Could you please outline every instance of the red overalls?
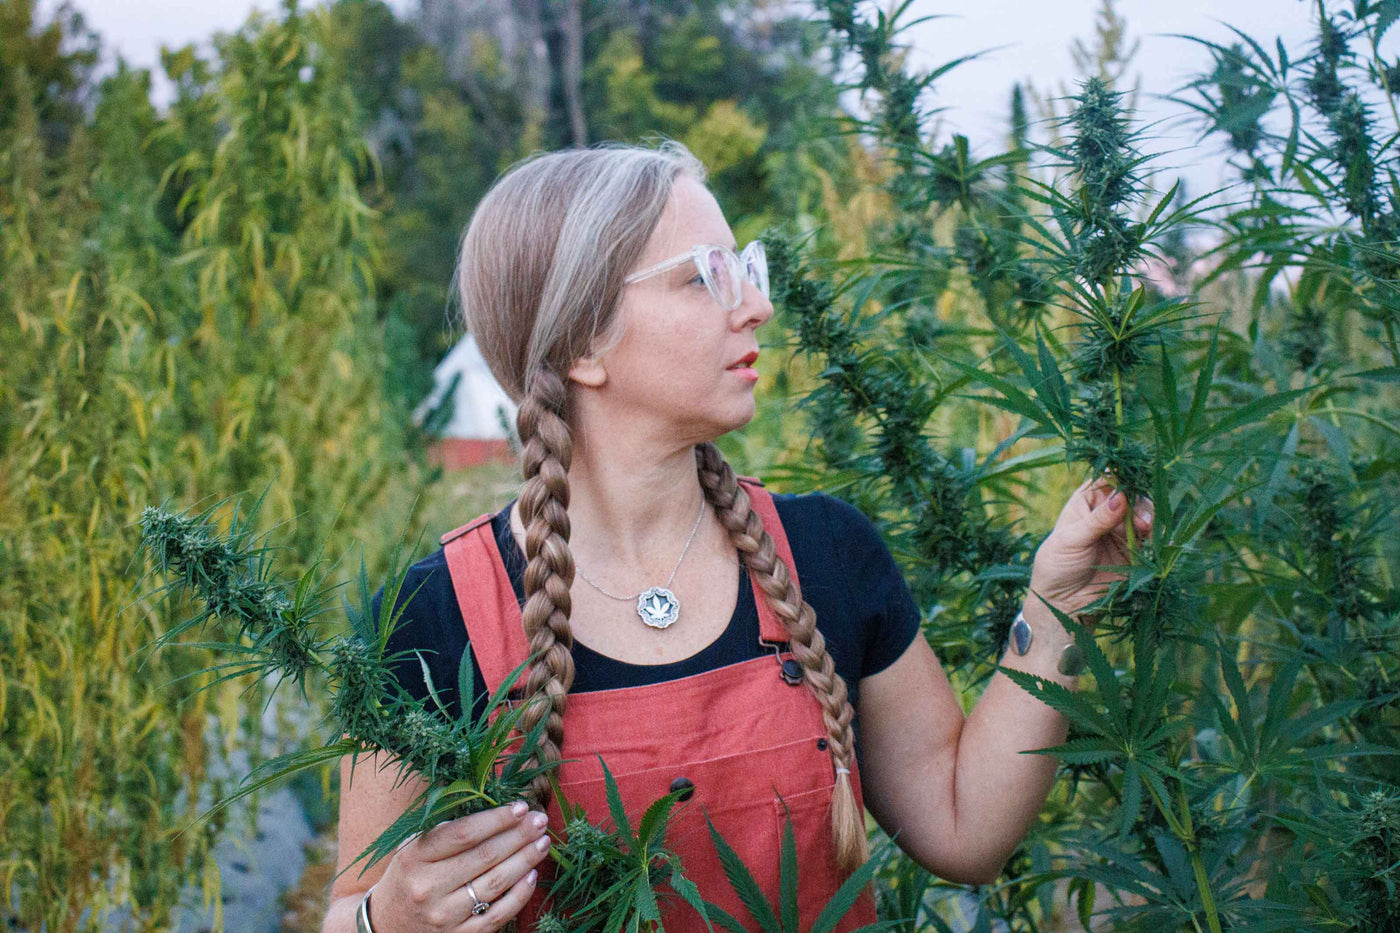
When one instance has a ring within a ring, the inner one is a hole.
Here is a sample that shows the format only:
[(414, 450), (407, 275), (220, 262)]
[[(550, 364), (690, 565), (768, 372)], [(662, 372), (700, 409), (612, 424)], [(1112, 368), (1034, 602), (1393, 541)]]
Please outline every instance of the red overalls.
[[(754, 923), (724, 875), (701, 808), (751, 871), (771, 905), (778, 909), (780, 839), (785, 818), (779, 794), (791, 812), (799, 869), (799, 928), (806, 931), (846, 877), (834, 861), (829, 809), (835, 778), (819, 702), (804, 681), (792, 686), (781, 678), (781, 662), (771, 644), (787, 642), (788, 635), (758, 586), (753, 582), (764, 656), (663, 683), (570, 694), (564, 716), (563, 760), (556, 773), (563, 794), (597, 824), (609, 818), (599, 753), (614, 777), (633, 828), (648, 805), (683, 778), (694, 784), (694, 794), (673, 812), (664, 844), (680, 856), (685, 874), (697, 885), (701, 895), (747, 925)], [(529, 653), (520, 609), (487, 513), (442, 537), (448, 568), (486, 689), (491, 693)], [(772, 498), (757, 478), (740, 476), (742, 484), (794, 580), (798, 573)], [(673, 933), (696, 933), (706, 928), (698, 913), (668, 889), (662, 912), (664, 926)], [(518, 918), (521, 933), (534, 931), (555, 862), (541, 861), (539, 886)], [(869, 885), (837, 928), (842, 933), (878, 921)], [(556, 800), (548, 808), (551, 832), (562, 831), (562, 815)], [(862, 799), (858, 771), (853, 761), (850, 777), (858, 804)]]

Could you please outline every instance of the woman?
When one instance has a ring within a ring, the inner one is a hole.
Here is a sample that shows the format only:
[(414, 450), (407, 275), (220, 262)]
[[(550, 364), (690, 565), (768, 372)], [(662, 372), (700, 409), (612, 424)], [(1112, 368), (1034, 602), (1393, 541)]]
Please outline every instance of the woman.
[[(389, 649), (430, 648), (435, 684), (452, 683), (468, 637), (477, 673), (475, 703), (532, 650), (544, 660), (528, 673), (526, 729), (548, 716), (540, 756), (566, 760), (557, 773), (564, 794), (599, 822), (607, 817), (597, 756), (609, 763), (630, 812), (677, 787), (691, 796), (666, 836), (704, 897), (749, 920), (721, 873), (702, 813), (709, 815), (773, 898), (780, 826), (790, 818), (801, 853), (801, 927), (806, 930), (837, 885), (867, 857), (864, 807), (913, 859), (942, 878), (971, 883), (991, 882), (1037, 816), (1054, 778), (1055, 760), (1020, 752), (1064, 741), (1064, 719), (998, 673), (966, 718), (925, 638), (906, 585), (871, 523), (852, 506), (824, 494), (772, 495), (752, 477), (736, 477), (711, 442), (752, 420), (756, 331), (772, 316), (761, 244), (740, 251), (697, 162), (683, 146), (668, 142), (657, 149), (613, 145), (532, 156), (502, 176), (477, 208), (462, 243), (458, 281), (467, 326), (498, 382), (518, 404), (524, 480), (518, 499), (442, 537), (444, 549), (414, 565), (402, 592), (414, 595)], [(502, 807), (433, 827), (363, 874), (355, 867), (337, 877), (325, 932), (494, 931), (513, 918), (530, 931), (546, 891), (548, 832), (561, 830), (558, 806), (544, 781), (534, 788), (534, 807)], [(1126, 563), (1123, 499), (1101, 479), (1076, 489), (1035, 558), (1030, 588), (1071, 614), (1097, 597), (1110, 578), (1096, 566)], [(422, 783), (382, 760), (342, 766), (339, 868), (344, 869), (422, 791)], [(1031, 597), (1002, 664), (1073, 685), (1057, 667), (1069, 637), (1043, 602)], [(697, 914), (678, 899), (666, 907), (667, 930), (703, 929)], [(868, 888), (840, 929), (875, 920)], [(417, 696), (427, 695), (416, 662), (400, 676)], [(1144, 500), (1133, 520), (1142, 536), (1151, 531), (1151, 506)]]

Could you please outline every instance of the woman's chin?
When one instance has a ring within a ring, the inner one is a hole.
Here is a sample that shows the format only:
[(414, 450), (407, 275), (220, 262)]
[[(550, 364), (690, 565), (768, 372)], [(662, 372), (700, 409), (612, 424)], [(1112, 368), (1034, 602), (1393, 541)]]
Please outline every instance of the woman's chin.
[(729, 433), (741, 429), (750, 423), (753, 419), (755, 414), (756, 406), (751, 402), (743, 413), (728, 423), (728, 426), (724, 433)]
[(755, 413), (752, 405), (746, 412), (731, 413), (729, 417), (709, 421), (707, 429), (703, 431), (703, 442), (713, 442), (717, 438), (741, 429), (752, 421)]

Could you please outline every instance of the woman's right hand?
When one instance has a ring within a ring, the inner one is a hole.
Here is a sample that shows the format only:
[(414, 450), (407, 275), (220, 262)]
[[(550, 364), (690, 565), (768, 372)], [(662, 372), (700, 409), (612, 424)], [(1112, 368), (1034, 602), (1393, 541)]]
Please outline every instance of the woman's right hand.
[[(550, 849), (546, 814), (529, 810), (521, 800), (513, 805), (498, 807), (441, 823), (401, 844), (370, 897), (370, 921), (375, 933), (474, 933), (497, 930), (519, 913), (533, 892), (537, 876), (534, 868)], [(474, 902), (466, 887), (469, 882), (479, 899), (491, 907), (480, 915), (473, 915)]]

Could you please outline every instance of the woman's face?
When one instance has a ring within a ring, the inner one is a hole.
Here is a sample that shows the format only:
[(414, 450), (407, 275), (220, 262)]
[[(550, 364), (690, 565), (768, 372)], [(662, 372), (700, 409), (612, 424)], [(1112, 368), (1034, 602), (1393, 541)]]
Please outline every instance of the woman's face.
[[(750, 422), (754, 413), (754, 380), (749, 372), (729, 368), (737, 361), (759, 348), (755, 331), (772, 317), (773, 306), (752, 283), (745, 280), (740, 306), (728, 312), (711, 295), (691, 260), (622, 288), (618, 311), (623, 337), (595, 361), (585, 361), (571, 369), (571, 377), (598, 390), (592, 399), (605, 417), (614, 414), (653, 432), (657, 440), (669, 439), (683, 445), (708, 441)], [(642, 255), (628, 273), (643, 270), (683, 253), (697, 243), (717, 244), (740, 251), (715, 199), (704, 185), (684, 176), (676, 180), (669, 201)]]

